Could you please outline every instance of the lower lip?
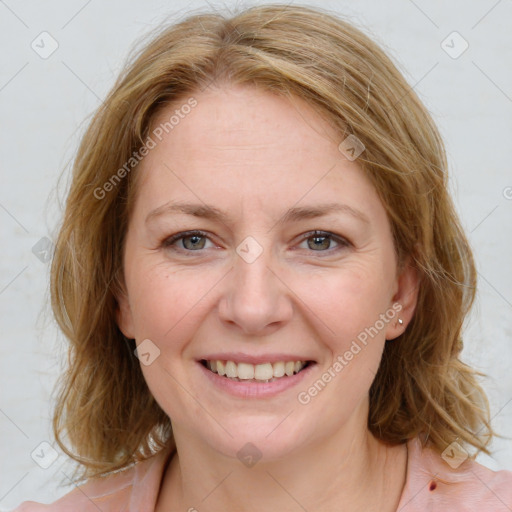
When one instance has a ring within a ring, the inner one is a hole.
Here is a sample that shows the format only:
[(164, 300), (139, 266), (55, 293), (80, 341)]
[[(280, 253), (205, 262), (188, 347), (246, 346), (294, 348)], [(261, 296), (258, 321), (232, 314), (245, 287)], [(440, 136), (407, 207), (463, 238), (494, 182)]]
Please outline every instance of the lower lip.
[(305, 368), (298, 373), (291, 376), (282, 377), (272, 382), (263, 382), (259, 383), (252, 381), (236, 381), (213, 372), (208, 369), (200, 362), (197, 362), (203, 374), (219, 389), (233, 396), (247, 399), (254, 398), (256, 399), (273, 397), (295, 386), (302, 381), (305, 376), (312, 370), (316, 363), (311, 363)]

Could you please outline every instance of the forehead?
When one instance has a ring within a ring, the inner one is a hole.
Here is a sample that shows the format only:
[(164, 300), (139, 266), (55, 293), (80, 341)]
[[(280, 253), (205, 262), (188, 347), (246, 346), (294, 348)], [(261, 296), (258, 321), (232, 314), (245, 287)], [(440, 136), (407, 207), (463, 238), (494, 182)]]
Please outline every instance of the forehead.
[[(180, 161), (186, 156), (187, 162), (191, 164), (204, 159), (244, 169), (254, 168), (264, 161), (266, 167), (279, 167), (290, 161), (317, 159), (320, 153), (326, 153), (339, 137), (309, 104), (297, 97), (286, 98), (254, 87), (244, 86), (227, 86), (192, 95), (197, 104), (187, 115), (178, 116), (189, 98), (184, 98), (166, 107), (154, 121), (153, 130), (164, 129), (163, 140), (145, 161), (150, 164), (153, 157), (172, 157), (172, 151)], [(171, 119), (175, 124), (168, 126)], [(286, 155), (286, 162), (281, 159)]]
[[(213, 203), (244, 205), (260, 208), (287, 206), (300, 202), (331, 202), (340, 196), (355, 203), (379, 201), (372, 186), (356, 162), (349, 161), (338, 149), (341, 138), (338, 132), (306, 102), (296, 97), (286, 98), (256, 88), (244, 86), (230, 86), (193, 94), (165, 107), (152, 123), (151, 134), (160, 129), (162, 141), (155, 139), (156, 145), (144, 159), (136, 172), (141, 174), (137, 188), (142, 202), (154, 207), (173, 199), (186, 198)], [(193, 109), (183, 108), (191, 98), (197, 102)]]

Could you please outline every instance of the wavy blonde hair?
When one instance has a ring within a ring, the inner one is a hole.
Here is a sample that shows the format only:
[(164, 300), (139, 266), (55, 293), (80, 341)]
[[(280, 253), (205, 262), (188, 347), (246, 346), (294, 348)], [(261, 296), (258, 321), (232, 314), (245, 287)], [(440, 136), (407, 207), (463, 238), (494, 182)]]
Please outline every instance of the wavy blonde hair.
[[(99, 197), (98, 190), (146, 143), (152, 121), (163, 108), (214, 83), (248, 84), (276, 94), (303, 98), (339, 130), (340, 141), (352, 133), (367, 148), (357, 161), (373, 183), (389, 216), (399, 262), (407, 257), (421, 275), (416, 313), (403, 334), (385, 347), (381, 365), (370, 390), (369, 430), (385, 443), (398, 444), (420, 434), (440, 452), (455, 439), (467, 447), (488, 453), (487, 446), (494, 433), (490, 427), (488, 401), (476, 378), (479, 374), (460, 361), (462, 323), (474, 300), (476, 275), (472, 254), (447, 191), (447, 163), (443, 144), (432, 118), (391, 60), (375, 43), (354, 26), (325, 11), (302, 6), (267, 5), (250, 8), (227, 19), (218, 13), (197, 14), (161, 30), (126, 66), (108, 96), (93, 117), (78, 149), (62, 225), (57, 239), (51, 271), (51, 295), (53, 312), (69, 343), (68, 369), (61, 377), (53, 424), (55, 436), (61, 448), (81, 465), (76, 472), (82, 479), (102, 476), (146, 458), (174, 442), (169, 419), (151, 395), (134, 354), (135, 342), (124, 337), (116, 324), (117, 297), (123, 290), (122, 252), (127, 226), (136, 193), (135, 168)], [(64, 443), (64, 434), (69, 438), (70, 448)]]

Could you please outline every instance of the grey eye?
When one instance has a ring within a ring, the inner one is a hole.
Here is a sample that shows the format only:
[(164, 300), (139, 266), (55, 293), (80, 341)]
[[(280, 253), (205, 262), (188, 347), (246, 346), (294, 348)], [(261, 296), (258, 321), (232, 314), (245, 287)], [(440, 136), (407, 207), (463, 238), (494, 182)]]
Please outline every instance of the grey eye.
[(206, 238), (200, 235), (195, 234), (193, 235), (184, 236), (180, 239), (182, 240), (182, 244), (184, 248), (190, 250), (194, 250), (203, 249), (205, 245)]
[(332, 241), (331, 237), (328, 235), (315, 235), (308, 238), (308, 247), (313, 250), (322, 250), (329, 249)]

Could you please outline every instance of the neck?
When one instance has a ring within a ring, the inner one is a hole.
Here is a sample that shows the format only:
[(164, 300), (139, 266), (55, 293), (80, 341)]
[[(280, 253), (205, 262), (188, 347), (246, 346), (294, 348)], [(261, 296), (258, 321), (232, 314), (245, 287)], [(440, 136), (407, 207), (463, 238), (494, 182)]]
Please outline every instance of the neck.
[(396, 511), (405, 482), (407, 459), (406, 445), (391, 447), (379, 442), (368, 430), (360, 430), (357, 434), (343, 430), (328, 438), (318, 440), (290, 455), (285, 458), (267, 461), (263, 459), (251, 467), (244, 466), (238, 459), (228, 458), (193, 439), (191, 435), (178, 427), (174, 429), (177, 451), (166, 470), (156, 511), (193, 510), (243, 510), (247, 512), (266, 510), (294, 511), (305, 510), (309, 512), (333, 510), (361, 511), (365, 510)]

